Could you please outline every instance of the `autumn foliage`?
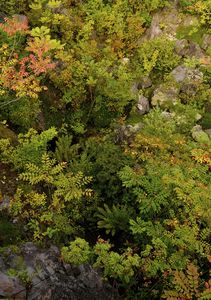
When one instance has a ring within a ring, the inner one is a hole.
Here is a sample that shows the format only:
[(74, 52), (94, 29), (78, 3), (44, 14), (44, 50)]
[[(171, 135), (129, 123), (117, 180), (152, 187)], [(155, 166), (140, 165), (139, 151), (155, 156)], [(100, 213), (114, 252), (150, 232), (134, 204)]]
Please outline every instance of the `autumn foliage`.
[[(41, 85), (42, 75), (44, 75), (56, 67), (56, 63), (53, 60), (52, 50), (58, 47), (59, 43), (53, 44), (48, 33), (49, 32), (45, 27), (45, 34), (39, 36), (39, 28), (37, 28), (38, 35), (34, 35), (34, 31), (29, 31), (28, 22), (27, 17), (18, 17), (14, 16), (12, 19), (5, 18), (5, 23), (0, 25), (1, 30), (7, 35), (5, 43), (1, 47), (0, 65), (1, 77), (1, 86), (3, 90), (14, 91), (17, 97), (22, 97), (27, 96), (31, 98), (37, 98), (39, 92), (40, 92), (47, 87)], [(26, 35), (27, 41), (25, 44), (20, 44), (21, 35)], [(22, 51), (20, 52), (24, 47), (24, 57)]]

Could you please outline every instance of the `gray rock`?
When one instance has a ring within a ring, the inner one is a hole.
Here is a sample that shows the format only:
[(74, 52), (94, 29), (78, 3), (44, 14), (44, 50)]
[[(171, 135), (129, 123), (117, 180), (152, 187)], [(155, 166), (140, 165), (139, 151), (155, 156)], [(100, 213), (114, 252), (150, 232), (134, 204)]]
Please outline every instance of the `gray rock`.
[(148, 88), (148, 87), (152, 86), (152, 81), (149, 76), (146, 76), (142, 77), (140, 84), (141, 88), (144, 89)]
[(163, 106), (168, 106), (168, 103), (176, 103), (178, 100), (179, 89), (178, 87), (174, 85), (170, 86), (164, 84), (162, 85), (161, 85), (154, 91), (153, 96), (151, 100), (151, 104), (154, 106), (158, 106), (156, 105)]
[(183, 84), (181, 88), (181, 92), (189, 96), (194, 96), (197, 92), (197, 86), (195, 84), (191, 83), (186, 83), (188, 84)]
[(180, 83), (184, 81), (187, 77), (187, 67), (183, 66), (179, 66), (175, 68), (171, 73), (171, 76), (172, 74), (174, 80), (178, 83)]
[(203, 35), (202, 48), (205, 50), (207, 50), (208, 47), (211, 46), (211, 36), (207, 34), (205, 34)]
[(203, 50), (202, 50), (198, 44), (191, 41), (189, 43), (188, 52), (188, 56), (198, 58), (198, 59), (203, 58), (205, 54)]
[(131, 92), (134, 94), (138, 94), (139, 90), (141, 89), (145, 89), (151, 86), (152, 86), (152, 81), (149, 76), (143, 76), (140, 80), (139, 82), (134, 83), (131, 89)]
[(2, 200), (1, 198), (0, 207), (0, 211), (3, 210), (5, 210), (9, 208), (10, 202), (10, 197), (6, 196), (3, 196)]
[(175, 39), (177, 29), (181, 21), (181, 18), (178, 10), (176, 4), (165, 8), (162, 10), (160, 10), (153, 15), (151, 25), (146, 31), (144, 35), (141, 37), (140, 41), (142, 42), (145, 40), (153, 39), (159, 36), (164, 35), (171, 38)]
[(199, 59), (204, 57), (205, 55), (204, 51), (201, 49), (199, 45), (191, 41), (189, 41), (184, 39), (180, 39), (182, 40), (177, 40), (175, 44), (175, 50), (178, 55), (185, 57), (194, 57)]
[(180, 84), (180, 90), (181, 92), (191, 96), (196, 94), (197, 90), (199, 86), (203, 81), (203, 73), (201, 72), (197, 69), (191, 68), (184, 66), (177, 66), (171, 73), (171, 74), (174, 80), (179, 84)]
[(120, 127), (116, 130), (116, 133), (115, 142), (119, 144), (127, 143), (131, 143), (133, 141), (134, 137), (135, 134), (141, 130), (144, 126), (145, 125), (141, 122), (138, 123), (133, 126), (131, 125), (124, 125)]
[(82, 300), (100, 300), (118, 299), (117, 291), (112, 289), (109, 285), (103, 282), (98, 272), (89, 265), (83, 265), (79, 267), (75, 267), (63, 263), (60, 258), (60, 253), (58, 247), (52, 246), (48, 249), (38, 249), (33, 243), (26, 243), (21, 248), (21, 258), (23, 262), (22, 269), (27, 271), (29, 282), (31, 284), (26, 285), (22, 284), (17, 277), (9, 277), (7, 274), (7, 270), (12, 267), (16, 267), (19, 272), (20, 265), (14, 263), (19, 259), (20, 255), (10, 252), (13, 250), (8, 250), (8, 254), (6, 256), (6, 262), (4, 263), (5, 258), (0, 255), (0, 263), (1, 267), (0, 278), (0, 296), (8, 298), (16, 296), (15, 299), (26, 299), (26, 293), (28, 300)]
[(137, 105), (138, 111), (139, 114), (142, 115), (148, 112), (149, 112), (149, 102), (147, 98), (142, 95), (140, 95), (138, 101)]
[(208, 134), (211, 138), (211, 128), (204, 130), (206, 134)]
[(189, 51), (188, 49), (189, 45), (188, 41), (185, 39), (180, 39), (182, 40), (177, 40), (175, 44), (175, 51), (178, 55), (183, 56), (187, 56)]
[(18, 279), (10, 277), (5, 274), (1, 272), (0, 273), (0, 297), (5, 297), (3, 298), (11, 297), (17, 299), (26, 299), (26, 292), (23, 285), (21, 285)]
[(197, 125), (193, 127), (191, 131), (193, 139), (199, 143), (202, 144), (207, 144), (208, 146), (211, 145), (211, 140), (207, 132), (206, 132), (202, 130), (202, 126), (201, 125)]

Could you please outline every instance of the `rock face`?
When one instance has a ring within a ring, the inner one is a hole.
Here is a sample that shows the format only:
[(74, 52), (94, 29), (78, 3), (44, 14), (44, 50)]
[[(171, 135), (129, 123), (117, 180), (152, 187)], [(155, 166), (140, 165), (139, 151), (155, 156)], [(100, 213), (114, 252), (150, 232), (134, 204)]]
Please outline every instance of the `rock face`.
[(202, 47), (205, 51), (210, 45), (211, 47), (211, 39), (210, 35), (206, 34), (204, 34), (203, 37)]
[(26, 292), (25, 290), (18, 279), (16, 278), (10, 278), (6, 275), (4, 273), (0, 272), (0, 297), (5, 297), (15, 296), (15, 299), (26, 299)]
[(184, 66), (179, 66), (175, 68), (171, 73), (172, 76), (175, 81), (180, 84), (180, 90), (181, 92), (191, 96), (192, 95), (194, 95), (197, 91), (198, 87), (203, 81), (203, 74), (197, 69), (191, 68)]
[(200, 126), (202, 125), (197, 125), (193, 127), (191, 131), (192, 132), (192, 136), (194, 140), (202, 144), (208, 144), (206, 145), (211, 146), (211, 140), (209, 136), (209, 133), (207, 131), (203, 131), (202, 127)]
[(171, 73), (171, 74), (176, 82), (179, 83), (186, 83), (201, 84), (203, 81), (203, 76), (202, 72), (201, 72), (197, 69), (191, 68), (184, 66), (177, 66)]
[(130, 144), (133, 141), (135, 134), (139, 132), (144, 126), (145, 125), (141, 122), (138, 123), (133, 126), (131, 125), (124, 125), (117, 129), (119, 130), (116, 131), (116, 135), (115, 142), (118, 144), (122, 144), (126, 142)]
[[(0, 265), (1, 269), (0, 276), (0, 297), (17, 299), (40, 300), (82, 300), (101, 300), (118, 299), (117, 293), (110, 286), (103, 283), (99, 274), (89, 265), (84, 265), (77, 267), (72, 267), (71, 265), (63, 263), (60, 259), (60, 253), (57, 247), (52, 246), (47, 250), (40, 250), (32, 243), (27, 243), (22, 246), (20, 253), (16, 254), (10, 252), (5, 255), (0, 255)], [(7, 276), (7, 271), (12, 268), (17, 271), (17, 275), (13, 277)], [(26, 277), (21, 276), (25, 271)]]
[(197, 69), (192, 68), (181, 65), (180, 65), (173, 70), (170, 75), (172, 76), (173, 82), (167, 83), (162, 84), (157, 87), (154, 92), (151, 100), (151, 104), (154, 106), (156, 105), (165, 106), (165, 104), (170, 103), (176, 103), (180, 92), (188, 95), (191, 96), (196, 94), (198, 87), (203, 81), (203, 74)]
[(17, 141), (17, 137), (15, 133), (7, 127), (1, 124), (0, 125), (0, 139), (2, 138), (7, 139), (11, 139), (9, 140), (13, 142)]
[(161, 11), (157, 12), (153, 15), (151, 24), (149, 28), (147, 29), (145, 33), (141, 39), (141, 41), (146, 40), (152, 39), (162, 35), (166, 35), (172, 39), (176, 36), (176, 31), (181, 21), (181, 18), (177, 8), (177, 1), (175, 1), (170, 7), (166, 7)]
[(199, 45), (191, 41), (189, 41), (185, 39), (180, 39), (182, 40), (177, 40), (175, 44), (175, 50), (177, 54), (183, 57), (194, 57), (199, 59), (204, 57), (205, 55), (204, 51), (201, 49)]
[(139, 98), (137, 105), (138, 111), (139, 114), (142, 115), (148, 112), (149, 112), (149, 102), (147, 98), (142, 95), (140, 95)]
[(153, 96), (151, 100), (151, 104), (154, 106), (158, 105), (160, 106), (164, 106), (168, 104), (169, 103), (176, 103), (178, 99), (179, 89), (174, 85), (169, 86), (164, 84), (162, 84), (154, 91)]

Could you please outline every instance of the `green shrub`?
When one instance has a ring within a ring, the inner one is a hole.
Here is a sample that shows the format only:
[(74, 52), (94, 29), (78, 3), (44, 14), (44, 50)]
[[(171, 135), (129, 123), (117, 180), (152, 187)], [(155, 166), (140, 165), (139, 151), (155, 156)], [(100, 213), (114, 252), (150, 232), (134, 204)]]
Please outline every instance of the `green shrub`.
[(75, 265), (79, 265), (87, 263), (90, 259), (92, 254), (91, 249), (89, 245), (85, 240), (80, 238), (77, 238), (73, 241), (69, 243), (71, 244), (67, 247), (63, 247), (61, 250), (61, 255), (63, 260), (68, 263)]

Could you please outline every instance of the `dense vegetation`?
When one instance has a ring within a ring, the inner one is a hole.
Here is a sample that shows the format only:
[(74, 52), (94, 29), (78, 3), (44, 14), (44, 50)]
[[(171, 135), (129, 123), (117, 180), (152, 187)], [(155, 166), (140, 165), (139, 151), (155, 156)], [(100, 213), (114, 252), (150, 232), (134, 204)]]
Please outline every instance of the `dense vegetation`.
[[(202, 46), (203, 33), (210, 40), (210, 14), (211, 4), (209, 0), (179, 0), (176, 8), (182, 19), (191, 18), (195, 21), (188, 25), (180, 24), (175, 33), (176, 37), (164, 32), (168, 26), (164, 19), (159, 23), (161, 34), (154, 37), (148, 35), (154, 14), (175, 8), (175, 1), (151, 0), (1, 0), (0, 27), (0, 218), (0, 240), (2, 248), (30, 241), (47, 248), (52, 243), (60, 246), (62, 259), (76, 265), (89, 263), (102, 270), (104, 278), (118, 288), (123, 299), (211, 299), (210, 265), (211, 261), (210, 233), (211, 225), (211, 139), (210, 135), (211, 121), (210, 57), (211, 45)], [(203, 49), (203, 56), (192, 55), (187, 51), (181, 54), (176, 48), (179, 39)], [(150, 99), (149, 108), (146, 114), (140, 114), (137, 109), (137, 100), (143, 97)], [(178, 65), (190, 75), (183, 82), (174, 75)]]

